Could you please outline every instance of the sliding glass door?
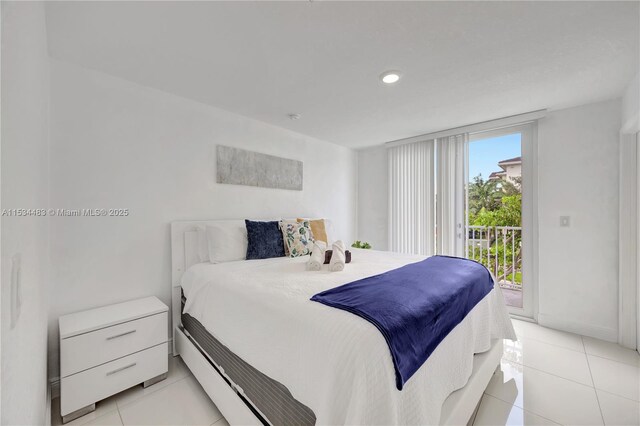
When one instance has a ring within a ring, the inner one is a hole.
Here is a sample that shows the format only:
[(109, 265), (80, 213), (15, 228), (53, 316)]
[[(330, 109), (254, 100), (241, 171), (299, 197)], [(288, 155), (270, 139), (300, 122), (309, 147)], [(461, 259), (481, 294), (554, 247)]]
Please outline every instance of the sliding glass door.
[(533, 208), (536, 191), (533, 173), (535, 127), (531, 124), (471, 134), (469, 138), (466, 196), (466, 256), (483, 264), (495, 275), (510, 313), (534, 318), (535, 281), (533, 264), (536, 260), (533, 244), (534, 221)]
[(538, 232), (533, 209), (537, 192), (535, 172), (536, 128), (533, 123), (494, 130), (454, 135), (397, 145), (389, 148), (389, 238), (391, 251), (428, 255), (437, 254), (468, 257), (483, 264), (495, 275), (511, 314), (535, 318), (536, 283), (535, 266), (537, 261), (534, 235)]

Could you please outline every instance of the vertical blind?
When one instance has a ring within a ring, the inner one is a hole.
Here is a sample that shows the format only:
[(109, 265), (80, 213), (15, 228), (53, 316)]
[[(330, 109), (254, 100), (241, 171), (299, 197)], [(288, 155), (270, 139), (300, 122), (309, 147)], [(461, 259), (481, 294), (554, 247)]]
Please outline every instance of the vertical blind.
[[(468, 133), (390, 147), (388, 152), (389, 168), (389, 249), (396, 252), (419, 254), (430, 256), (435, 253), (461, 257), (466, 255), (466, 192), (468, 152)], [(437, 166), (434, 162), (434, 157), (437, 152)]]
[(465, 245), (466, 219), (466, 194), (468, 147), (468, 133), (437, 139), (437, 198), (437, 211), (436, 215), (437, 231), (437, 253), (439, 254), (462, 257), (466, 255)]
[(389, 232), (390, 250), (397, 252), (421, 254), (429, 256), (433, 254), (435, 245), (434, 238), (435, 215), (434, 204), (434, 152), (435, 140), (428, 140), (391, 147), (388, 152), (389, 169)]

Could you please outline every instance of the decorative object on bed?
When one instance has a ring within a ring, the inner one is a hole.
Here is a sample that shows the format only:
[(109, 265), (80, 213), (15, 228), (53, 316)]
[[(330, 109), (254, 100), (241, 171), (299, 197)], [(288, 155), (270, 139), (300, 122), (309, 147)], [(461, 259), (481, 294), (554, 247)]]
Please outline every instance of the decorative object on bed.
[(284, 238), (284, 244), (287, 246), (285, 251), (289, 257), (293, 257), (304, 256), (310, 254), (313, 243), (313, 237), (311, 233), (311, 229), (308, 221), (299, 222), (285, 221), (281, 221), (280, 225), (282, 230), (282, 234)]
[(283, 238), (278, 221), (269, 221), (265, 222), (245, 220), (248, 242), (246, 256), (246, 260), (258, 259), (262, 259), (285, 256)]
[(350, 246), (354, 248), (366, 249), (370, 249), (373, 247), (367, 242), (362, 242), (359, 240), (357, 240)]
[(323, 241), (327, 244), (329, 244), (329, 242), (326, 230), (325, 221), (324, 219), (309, 219), (297, 218), (297, 222), (301, 222), (308, 221), (310, 225), (311, 232), (314, 240), (318, 240)]
[(333, 272), (338, 272), (344, 270), (345, 265), (346, 261), (346, 257), (345, 253), (346, 249), (344, 243), (340, 240), (333, 243), (332, 248), (332, 253), (331, 258), (329, 264), (329, 269)]
[(212, 263), (219, 263), (246, 259), (248, 245), (247, 228), (243, 220), (230, 220), (228, 221), (220, 221), (212, 225), (206, 225), (206, 236), (209, 260)]
[(401, 391), (409, 378), (421, 367), (438, 345), (492, 289), (495, 285), (491, 274), (483, 265), (468, 259), (440, 256), (434, 257), (374, 276), (355, 281), (314, 295), (310, 300), (353, 313), (372, 323), (383, 335), (390, 349), (396, 374), (396, 388)]
[(303, 187), (303, 163), (299, 161), (226, 146), (217, 145), (217, 183), (263, 187), (280, 189), (297, 190), (301, 191)]
[(291, 224), (296, 224), (297, 222), (296, 220), (290, 219), (281, 219), (279, 224), (283, 237), (283, 242), (284, 246), (285, 256), (289, 258), (290, 254), (288, 246), (286, 242), (287, 235), (286, 234), (286, 224), (293, 223)]
[[(333, 250), (330, 249), (325, 251), (325, 255), (324, 264), (329, 264), (332, 256)], [(351, 251), (347, 250), (345, 252), (345, 263), (347, 264), (351, 262)]]
[(307, 270), (314, 271), (320, 271), (325, 259), (326, 243), (323, 241), (315, 240), (313, 244), (311, 255), (309, 260), (307, 263)]

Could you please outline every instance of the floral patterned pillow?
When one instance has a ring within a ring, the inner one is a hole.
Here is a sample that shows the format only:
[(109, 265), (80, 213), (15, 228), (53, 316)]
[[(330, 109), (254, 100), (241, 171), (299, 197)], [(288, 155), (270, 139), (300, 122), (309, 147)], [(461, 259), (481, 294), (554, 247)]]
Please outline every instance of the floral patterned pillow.
[(309, 255), (313, 245), (313, 237), (312, 235), (309, 221), (298, 222), (282, 221), (281, 224), (286, 251), (290, 257), (295, 257)]

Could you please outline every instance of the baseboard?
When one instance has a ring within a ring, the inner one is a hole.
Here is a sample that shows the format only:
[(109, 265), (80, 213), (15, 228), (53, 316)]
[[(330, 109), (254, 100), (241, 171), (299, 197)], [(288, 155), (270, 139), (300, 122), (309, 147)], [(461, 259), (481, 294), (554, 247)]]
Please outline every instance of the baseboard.
[(512, 319), (520, 320), (521, 321), (533, 323), (538, 323), (534, 319), (529, 317), (523, 316), (516, 314), (511, 313), (509, 314)]
[[(49, 385), (50, 392), (50, 396), (49, 400), (54, 399), (60, 397), (60, 377), (54, 377), (50, 378)], [(173, 355), (172, 349), (173, 345), (172, 344), (173, 339), (168, 339), (168, 355)]]
[(546, 327), (569, 332), (615, 343), (617, 342), (618, 334), (618, 329), (599, 326), (586, 323), (568, 320), (552, 315), (540, 313), (538, 315), (538, 324)]

